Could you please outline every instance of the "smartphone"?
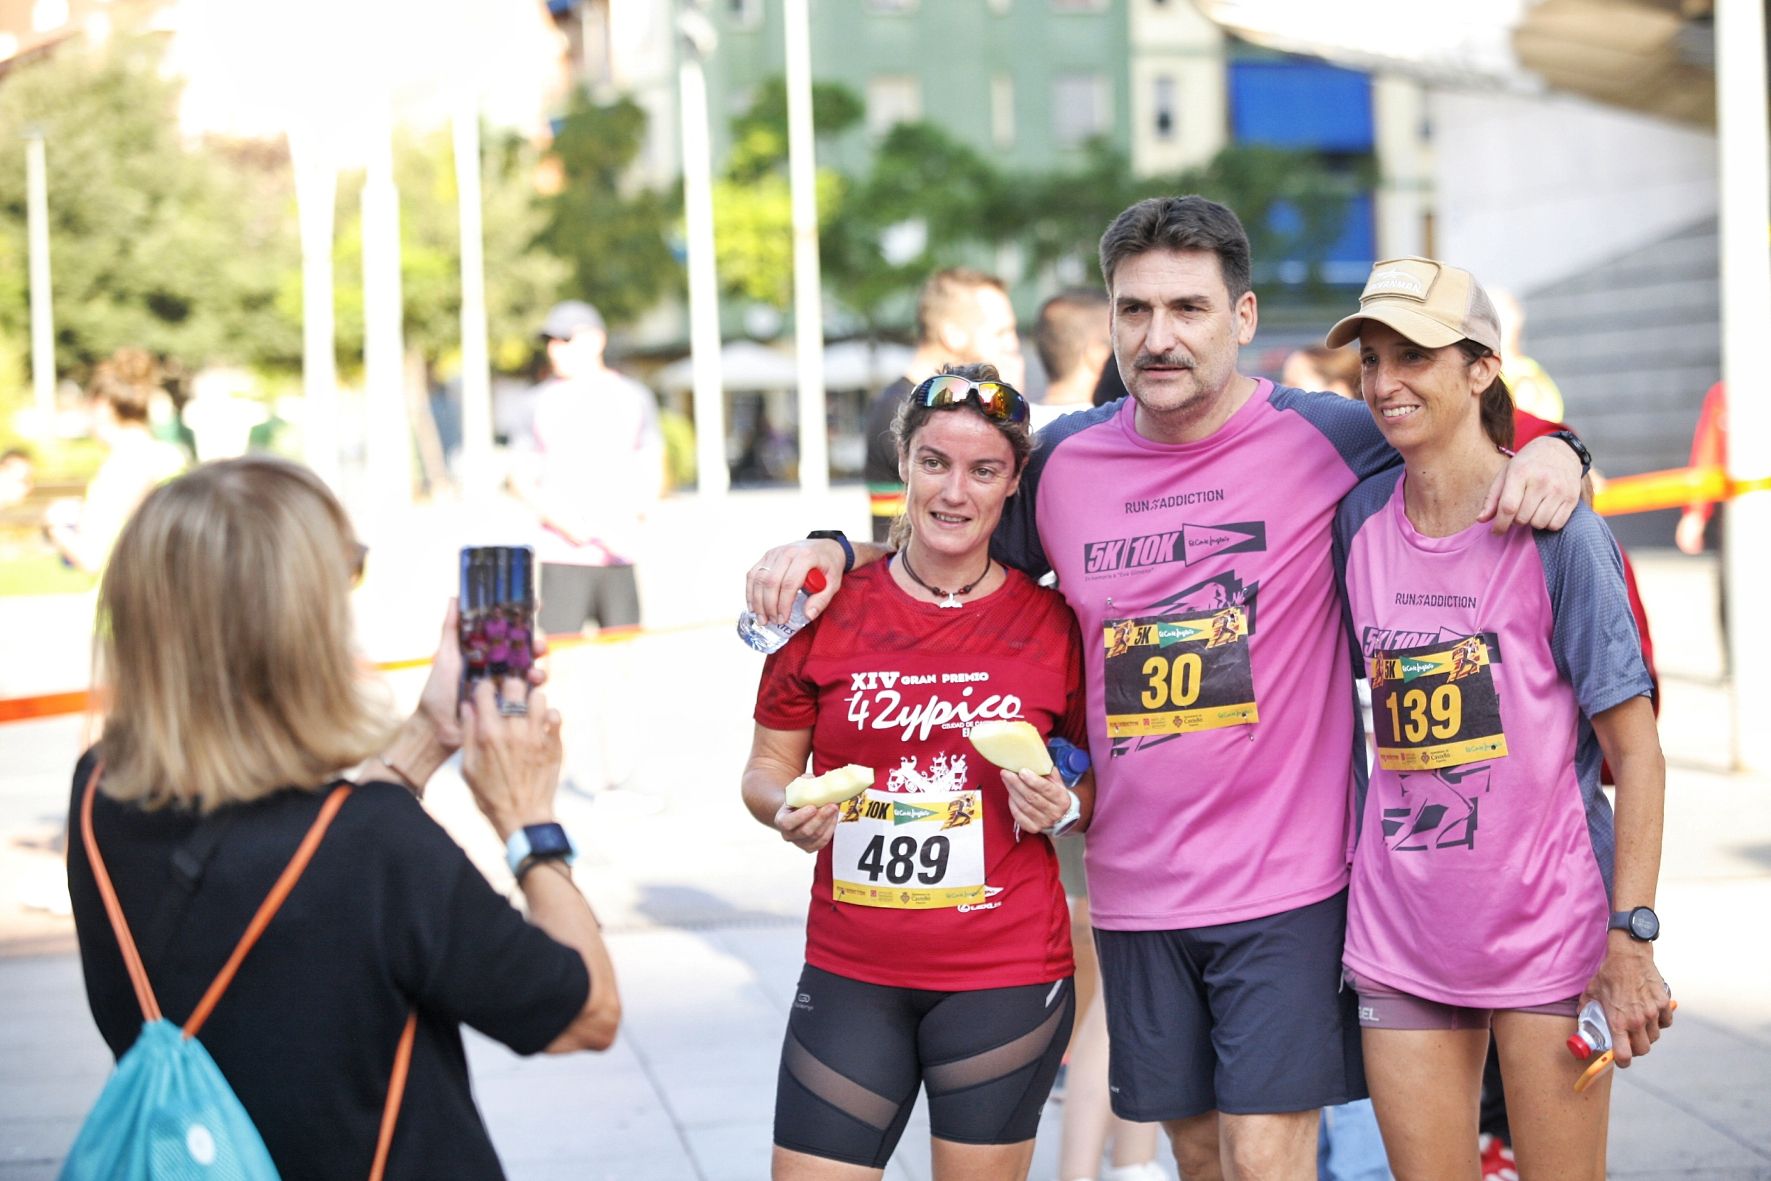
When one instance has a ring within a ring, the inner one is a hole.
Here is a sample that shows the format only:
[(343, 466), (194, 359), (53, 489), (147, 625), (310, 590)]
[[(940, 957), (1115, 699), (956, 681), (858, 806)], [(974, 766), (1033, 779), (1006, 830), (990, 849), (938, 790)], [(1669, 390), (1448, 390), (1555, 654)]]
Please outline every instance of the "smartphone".
[(533, 550), (527, 546), (474, 546), (460, 549), (459, 643), (463, 661), (461, 697), (467, 697), (476, 681), (492, 677), (499, 689), (501, 710), (515, 706), (519, 711), (524, 702), (505, 702), (502, 682), (505, 677), (526, 678), (534, 662), (534, 642), (536, 623), (535, 562)]

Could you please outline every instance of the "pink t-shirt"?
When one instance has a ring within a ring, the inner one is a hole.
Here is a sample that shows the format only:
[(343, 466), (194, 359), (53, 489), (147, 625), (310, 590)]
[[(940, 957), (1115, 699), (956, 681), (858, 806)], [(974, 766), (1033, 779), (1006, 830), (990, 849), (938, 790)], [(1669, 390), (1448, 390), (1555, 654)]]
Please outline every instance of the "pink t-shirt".
[(1355, 701), (1331, 554), (1335, 505), (1361, 479), (1397, 462), (1361, 403), (1261, 383), (1249, 400), (1211, 437), (1192, 444), (1157, 444), (1136, 433), (1132, 400), (1065, 416), (1046, 429), (996, 536), (996, 555), (1036, 576), (1052, 569), (1081, 626), (1088, 682), (1089, 732), (1099, 794), (1086, 845), (1092, 919), (1101, 929), (1179, 930), (1267, 916), (1322, 900), (1345, 887), (1355, 751)]
[(1371, 682), (1377, 763), (1361, 811), (1350, 893), (1345, 965), (1383, 985), (1442, 1003), (1487, 1008), (1548, 1004), (1580, 993), (1604, 957), (1614, 843), (1610, 809), (1599, 789), (1600, 752), (1588, 718), (1652, 689), (1629, 608), (1617, 549), (1605, 524), (1582, 505), (1560, 534), (1514, 529), (1497, 538), (1485, 523), (1441, 539), (1420, 535), (1405, 516), (1401, 473), (1389, 471), (1361, 485), (1344, 503), (1336, 525), (1352, 631)]

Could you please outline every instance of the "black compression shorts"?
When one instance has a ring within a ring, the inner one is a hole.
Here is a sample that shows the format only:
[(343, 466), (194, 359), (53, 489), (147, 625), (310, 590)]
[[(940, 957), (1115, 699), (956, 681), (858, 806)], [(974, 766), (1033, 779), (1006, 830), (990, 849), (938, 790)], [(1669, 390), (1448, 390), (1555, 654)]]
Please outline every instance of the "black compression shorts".
[(952, 993), (867, 984), (807, 966), (802, 973), (789, 1021), (778, 1079), (774, 1142), (784, 1149), (875, 1168), (887, 1165), (915, 1103), (919, 1086), (927, 1086), (932, 1136), (963, 1144), (1016, 1144), (1032, 1139), (1068, 1040), (1074, 1016), (1072, 980)]

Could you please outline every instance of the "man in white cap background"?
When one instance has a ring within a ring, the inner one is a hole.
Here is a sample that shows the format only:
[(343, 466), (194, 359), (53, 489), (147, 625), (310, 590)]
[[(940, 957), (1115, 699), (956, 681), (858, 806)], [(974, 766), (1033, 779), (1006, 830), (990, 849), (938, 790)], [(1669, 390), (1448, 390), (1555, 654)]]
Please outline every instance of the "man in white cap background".
[[(664, 487), (663, 446), (656, 400), (651, 390), (605, 365), (607, 334), (601, 314), (587, 302), (565, 301), (550, 309), (540, 329), (551, 375), (537, 386), (532, 433), (510, 479), (513, 491), (535, 514), (539, 524), (536, 552), (541, 565), (539, 625), (549, 635), (576, 633), (590, 625), (598, 630), (638, 628), (641, 618), (636, 568), (644, 519)], [(584, 734), (568, 744), (568, 774), (574, 787), (592, 793), (623, 784), (634, 775), (633, 726), (622, 719), (618, 692), (597, 692), (598, 685), (620, 684), (619, 670), (606, 668), (618, 644), (594, 663), (575, 654), (554, 662), (557, 688), (586, 699), (570, 716), (597, 719), (603, 735), (593, 758)]]

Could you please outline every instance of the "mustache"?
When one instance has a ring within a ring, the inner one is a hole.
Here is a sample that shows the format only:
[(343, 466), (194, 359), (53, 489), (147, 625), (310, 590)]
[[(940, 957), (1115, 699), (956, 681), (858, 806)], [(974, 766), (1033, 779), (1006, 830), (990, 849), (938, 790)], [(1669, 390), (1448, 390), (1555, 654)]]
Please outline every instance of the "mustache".
[(1133, 364), (1134, 369), (1141, 370), (1158, 367), (1192, 370), (1197, 366), (1195, 360), (1187, 355), (1170, 353), (1171, 354), (1145, 354), (1138, 357)]

